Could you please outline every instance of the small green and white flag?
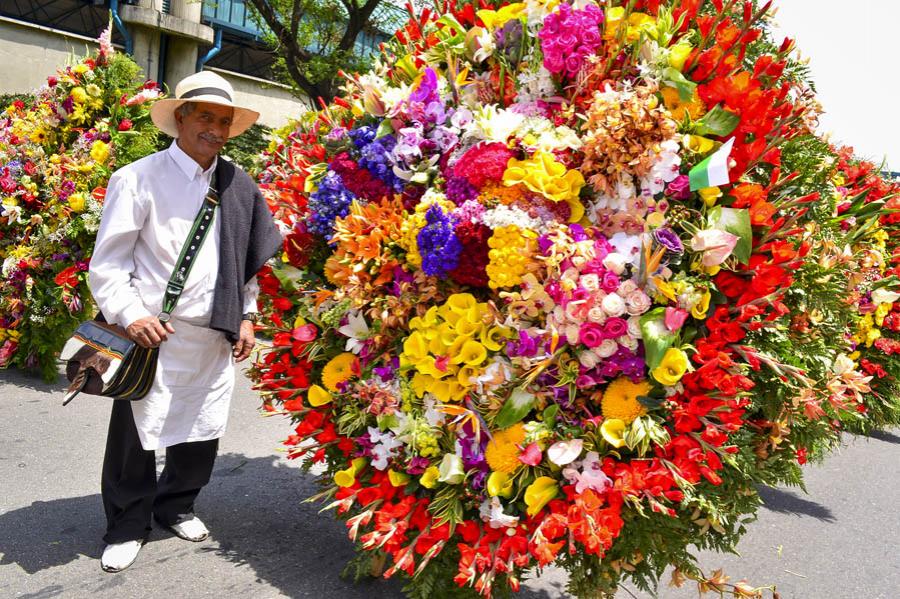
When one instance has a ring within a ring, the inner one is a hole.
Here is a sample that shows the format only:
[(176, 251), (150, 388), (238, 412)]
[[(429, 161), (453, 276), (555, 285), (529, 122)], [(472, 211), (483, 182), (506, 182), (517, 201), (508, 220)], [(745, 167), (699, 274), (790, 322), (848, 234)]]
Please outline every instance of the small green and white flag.
[(690, 170), (689, 174), (690, 186), (690, 191), (696, 191), (705, 188), (728, 184), (730, 182), (728, 164), (734, 141), (733, 136), (719, 148), (716, 152), (709, 156)]

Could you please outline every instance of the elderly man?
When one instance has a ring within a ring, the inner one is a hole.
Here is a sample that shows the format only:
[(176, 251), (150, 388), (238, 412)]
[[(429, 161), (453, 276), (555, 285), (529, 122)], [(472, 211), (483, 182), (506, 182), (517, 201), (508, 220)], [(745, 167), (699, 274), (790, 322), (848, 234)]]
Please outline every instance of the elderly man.
[[(195, 498), (210, 477), (220, 437), (224, 434), (234, 382), (234, 363), (247, 359), (254, 344), (253, 314), (256, 310), (256, 273), (283, 242), (256, 184), (244, 171), (217, 156), (227, 139), (238, 135), (255, 123), (259, 113), (234, 105), (232, 85), (212, 72), (200, 72), (178, 83), (175, 98), (158, 101), (150, 115), (159, 129), (177, 139), (170, 147), (116, 171), (110, 180), (90, 270), (90, 288), (106, 321), (123, 326), (132, 340), (143, 347), (159, 347), (158, 365), (151, 392), (141, 401), (114, 400), (102, 473), (102, 496), (107, 519), (106, 545), (100, 565), (107, 572), (119, 572), (133, 563), (151, 528), (151, 517), (187, 541), (203, 541), (209, 532), (193, 511)], [(170, 319), (157, 317), (173, 303), (166, 287), (176, 264), (192, 264)], [(166, 448), (165, 467), (157, 481), (154, 450)], [(209, 230), (201, 237), (200, 224)]]

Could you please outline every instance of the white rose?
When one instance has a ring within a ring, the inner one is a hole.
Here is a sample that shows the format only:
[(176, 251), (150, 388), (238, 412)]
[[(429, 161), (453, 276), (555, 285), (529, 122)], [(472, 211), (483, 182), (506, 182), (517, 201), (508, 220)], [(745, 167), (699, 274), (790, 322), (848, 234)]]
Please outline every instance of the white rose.
[(595, 355), (593, 351), (585, 351), (580, 353), (578, 357), (580, 363), (584, 368), (588, 369), (592, 369), (599, 363), (600, 359), (599, 357)]
[(637, 290), (627, 296), (626, 301), (628, 314), (633, 316), (645, 313), (651, 307), (651, 300), (642, 290)]
[(579, 281), (581, 286), (585, 289), (591, 292), (596, 292), (600, 287), (599, 275), (592, 273), (581, 276)]
[(637, 283), (635, 283), (631, 278), (621, 282), (616, 292), (621, 296), (626, 297), (640, 289)]
[(613, 356), (618, 350), (618, 344), (613, 339), (605, 339), (600, 345), (593, 349), (593, 352), (599, 357), (604, 359)]
[(618, 275), (623, 273), (628, 262), (626, 257), (618, 253), (613, 252), (606, 256), (603, 260), (604, 267)]
[(638, 339), (642, 338), (640, 323), (640, 316), (632, 316), (627, 319), (628, 327), (628, 335), (633, 338)]
[(601, 307), (595, 305), (588, 311), (587, 318), (589, 321), (598, 324), (603, 324), (607, 318), (606, 314)]
[(615, 293), (611, 293), (602, 300), (601, 305), (604, 311), (608, 316), (617, 317), (625, 313), (625, 302), (622, 297)]
[(637, 350), (639, 344), (637, 339), (631, 337), (626, 335), (620, 337), (616, 340), (619, 345), (623, 346), (632, 351)]

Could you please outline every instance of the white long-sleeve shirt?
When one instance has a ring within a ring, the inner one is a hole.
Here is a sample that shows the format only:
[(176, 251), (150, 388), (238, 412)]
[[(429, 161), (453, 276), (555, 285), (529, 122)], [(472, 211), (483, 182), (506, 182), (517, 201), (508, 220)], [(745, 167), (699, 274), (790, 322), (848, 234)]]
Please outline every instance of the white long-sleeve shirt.
[[(161, 310), (166, 285), (205, 197), (216, 163), (205, 171), (174, 142), (168, 149), (148, 156), (115, 172), (108, 183), (101, 222), (89, 270), (90, 286), (95, 300), (108, 321), (126, 327), (141, 318), (157, 315)], [(132, 403), (134, 418), (144, 449), (154, 449), (184, 442), (218, 438), (224, 433), (234, 380), (234, 369), (231, 345), (222, 333), (208, 328), (219, 261), (218, 249), (221, 229), (217, 212), (212, 228), (198, 254), (172, 317), (173, 334), (161, 345), (156, 376), (151, 392), (142, 400)], [(244, 312), (255, 312), (259, 289), (255, 276), (244, 286)]]
[[(157, 315), (161, 310), (165, 288), (195, 218), (203, 203), (216, 162), (206, 171), (174, 143), (167, 150), (151, 155), (114, 173), (108, 184), (102, 219), (90, 265), (90, 285), (95, 299), (107, 320), (126, 327), (141, 318)], [(217, 214), (213, 227), (199, 253), (172, 316), (202, 327), (209, 324), (219, 260), (218, 251), (221, 226)], [(259, 289), (255, 276), (244, 287), (244, 312), (255, 312)]]

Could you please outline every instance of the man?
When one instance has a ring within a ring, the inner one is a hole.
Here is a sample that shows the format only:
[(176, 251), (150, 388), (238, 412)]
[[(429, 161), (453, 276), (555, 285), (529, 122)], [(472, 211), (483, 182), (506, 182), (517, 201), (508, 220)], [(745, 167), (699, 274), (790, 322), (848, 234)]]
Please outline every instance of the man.
[[(175, 98), (158, 101), (150, 112), (158, 128), (176, 139), (169, 148), (120, 169), (111, 176), (89, 274), (92, 293), (106, 321), (123, 326), (132, 340), (144, 347), (159, 347), (158, 365), (151, 392), (141, 401), (114, 400), (102, 473), (102, 495), (107, 518), (106, 547), (100, 563), (105, 572), (119, 572), (133, 563), (151, 528), (151, 517), (187, 541), (203, 541), (209, 532), (193, 512), (194, 500), (210, 477), (220, 437), (224, 434), (234, 381), (234, 363), (247, 359), (254, 345), (253, 319), (258, 291), (255, 274), (283, 243), (256, 183), (240, 169), (217, 156), (228, 139), (240, 134), (257, 120), (259, 113), (234, 105), (232, 85), (212, 72), (200, 72), (178, 83)], [(167, 323), (159, 320), (167, 284), (212, 181), (220, 199), (207, 236), (197, 251), (178, 303)], [(154, 450), (166, 448), (165, 466), (157, 482)]]

